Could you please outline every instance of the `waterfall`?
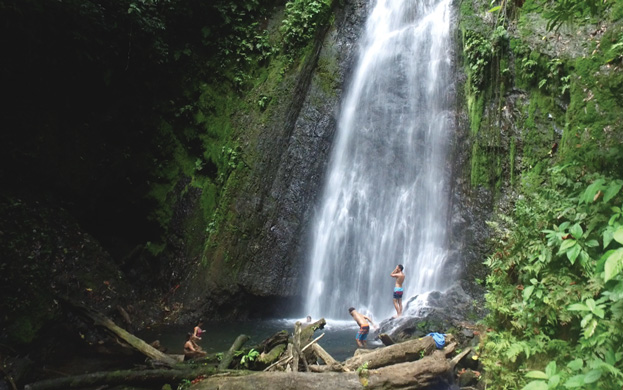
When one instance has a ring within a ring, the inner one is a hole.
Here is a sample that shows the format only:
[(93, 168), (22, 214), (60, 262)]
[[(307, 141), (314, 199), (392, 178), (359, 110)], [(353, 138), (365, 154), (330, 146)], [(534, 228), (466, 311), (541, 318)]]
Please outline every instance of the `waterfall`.
[(309, 281), (305, 310), (311, 316), (338, 319), (349, 318), (347, 310), (350, 305), (381, 320), (395, 314), (392, 301), (393, 280), (389, 275), (397, 264), (404, 264), (405, 277), (403, 306), (410, 296), (433, 290), (443, 290), (453, 282), (443, 269), (447, 256), (447, 246), (449, 164), (447, 160), (448, 144), (455, 126), (453, 110), (454, 90), (451, 55), (451, 0), (377, 0), (368, 18), (360, 46), (358, 60), (342, 103), (336, 138), (314, 227), (309, 259)]

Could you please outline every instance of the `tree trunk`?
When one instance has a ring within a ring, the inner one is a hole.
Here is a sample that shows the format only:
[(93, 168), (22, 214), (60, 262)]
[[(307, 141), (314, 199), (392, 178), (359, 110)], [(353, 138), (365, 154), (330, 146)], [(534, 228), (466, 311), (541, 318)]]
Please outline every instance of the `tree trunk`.
[(241, 349), (242, 345), (243, 345), (249, 340), (249, 336), (242, 334), (237, 337), (232, 345), (228, 351), (224, 354), (222, 359), (218, 367), (219, 370), (223, 370), (228, 368), (233, 359), (234, 355), (236, 351)]
[(366, 363), (368, 369), (376, 368), (409, 361), (414, 361), (420, 359), (422, 351), (424, 355), (429, 355), (436, 348), (434, 340), (429, 336), (416, 340), (412, 340), (373, 350), (368, 353), (353, 357), (345, 361), (344, 367), (350, 370), (356, 369)]
[(394, 345), (395, 343), (392, 338), (388, 335), (384, 333), (383, 333), (379, 335), (379, 337), (383, 344), (386, 346)]
[(277, 346), (283, 344), (287, 345), (289, 336), (288, 332), (284, 330), (279, 332), (261, 342), (260, 344), (254, 347), (257, 351), (266, 353), (273, 350)]
[(174, 369), (176, 370), (164, 369), (135, 371), (131, 370), (125, 370), (106, 372), (99, 372), (75, 376), (70, 376), (31, 383), (25, 386), (24, 390), (44, 390), (67, 389), (74, 389), (106, 385), (110, 386), (123, 385), (147, 385), (151, 387), (160, 387), (165, 384), (179, 383), (184, 379), (192, 380), (201, 375), (210, 375), (214, 373), (214, 369), (206, 369), (205, 367), (197, 369)]
[(139, 338), (131, 334), (118, 326), (111, 320), (102, 314), (92, 309), (68, 300), (64, 300), (80, 314), (88, 318), (93, 321), (94, 325), (104, 327), (132, 347), (146, 356), (156, 361), (158, 361), (172, 367), (178, 362), (175, 359), (165, 354), (154, 348)]
[(301, 357), (300, 345), (301, 341), (301, 322), (297, 321), (294, 328), (293, 345), (292, 353), (293, 361), (292, 368), (294, 372), (298, 371), (299, 362), (299, 358)]
[[(451, 380), (451, 368), (449, 362), (441, 355), (436, 354), (433, 356), (428, 356), (417, 361), (397, 364), (368, 371), (367, 380), (367, 389), (385, 389), (390, 388), (401, 389), (405, 388), (412, 389), (428, 389), (440, 383), (449, 383)], [(362, 376), (365, 377), (365, 370)]]
[(342, 365), (338, 362), (327, 352), (317, 343), (312, 345), (313, 352), (321, 359), (323, 360), (326, 365), (333, 371), (343, 371)]
[(317, 321), (310, 323), (303, 324), (301, 332), (301, 344), (304, 345), (311, 341), (314, 336), (314, 332), (319, 329), (323, 329), (326, 324), (325, 318), (322, 318)]
[(362, 370), (360, 374), (353, 372), (336, 373), (332, 372), (321, 373), (267, 372), (240, 377), (218, 377), (214, 376), (200, 382), (194, 386), (192, 390), (270, 390), (274, 389), (287, 390), (324, 390), (329, 389), (352, 390), (374, 390), (397, 389), (426, 390), (440, 383), (448, 382), (451, 370), (448, 361), (441, 355), (437, 353), (433, 356), (426, 357), (418, 361), (398, 364), (373, 370)]

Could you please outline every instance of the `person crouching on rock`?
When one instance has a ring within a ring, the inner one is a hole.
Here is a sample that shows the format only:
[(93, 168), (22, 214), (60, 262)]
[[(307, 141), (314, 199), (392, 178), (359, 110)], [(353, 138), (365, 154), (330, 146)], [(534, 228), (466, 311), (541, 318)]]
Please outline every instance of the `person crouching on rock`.
[(354, 307), (350, 307), (348, 310), (351, 315), (360, 327), (360, 328), (356, 336), (356, 342), (359, 348), (367, 348), (367, 338), (369, 331), (370, 327), (369, 323), (376, 327), (374, 323), (372, 322), (371, 318), (367, 316), (357, 312)]
[(187, 333), (186, 342), (184, 345), (184, 361), (206, 356), (206, 352), (200, 350), (196, 348), (194, 343), (192, 340), (193, 335), (191, 333)]

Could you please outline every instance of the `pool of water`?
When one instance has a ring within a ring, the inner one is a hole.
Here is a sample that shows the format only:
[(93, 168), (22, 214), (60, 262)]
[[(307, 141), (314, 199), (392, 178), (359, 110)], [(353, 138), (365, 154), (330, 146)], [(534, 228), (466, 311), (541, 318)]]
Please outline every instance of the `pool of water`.
[[(207, 353), (223, 352), (228, 350), (237, 336), (241, 334), (249, 335), (250, 339), (244, 346), (248, 347), (258, 344), (267, 338), (282, 330), (286, 330), (292, 334), (296, 320), (304, 323), (305, 319), (276, 319), (272, 320), (204, 323), (203, 328), (206, 332), (198, 343)], [(322, 347), (338, 361), (342, 361), (352, 356), (357, 347), (355, 338), (358, 328), (354, 321), (333, 320), (327, 319), (327, 324), (324, 329), (315, 331), (315, 337), (325, 334), (318, 342)], [(195, 324), (189, 324), (185, 326), (169, 326), (147, 329), (137, 333), (137, 336), (150, 343), (158, 339), (163, 347), (167, 347), (167, 353), (174, 354), (182, 354), (185, 341), (186, 334), (192, 331)], [(373, 331), (370, 333), (368, 343), (368, 348), (374, 348), (382, 345), (380, 341), (374, 339)]]

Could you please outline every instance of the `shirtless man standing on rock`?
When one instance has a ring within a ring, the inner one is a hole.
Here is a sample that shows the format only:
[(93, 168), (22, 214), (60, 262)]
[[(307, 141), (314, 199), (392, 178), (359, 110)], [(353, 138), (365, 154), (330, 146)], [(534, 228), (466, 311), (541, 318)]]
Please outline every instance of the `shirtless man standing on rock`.
[(401, 317), (403, 309), (402, 304), (403, 289), (402, 285), (404, 281), (405, 277), (403, 271), (404, 267), (399, 263), (392, 272), (390, 276), (397, 279), (396, 280), (393, 295), (393, 301), (397, 314), (394, 318)]

